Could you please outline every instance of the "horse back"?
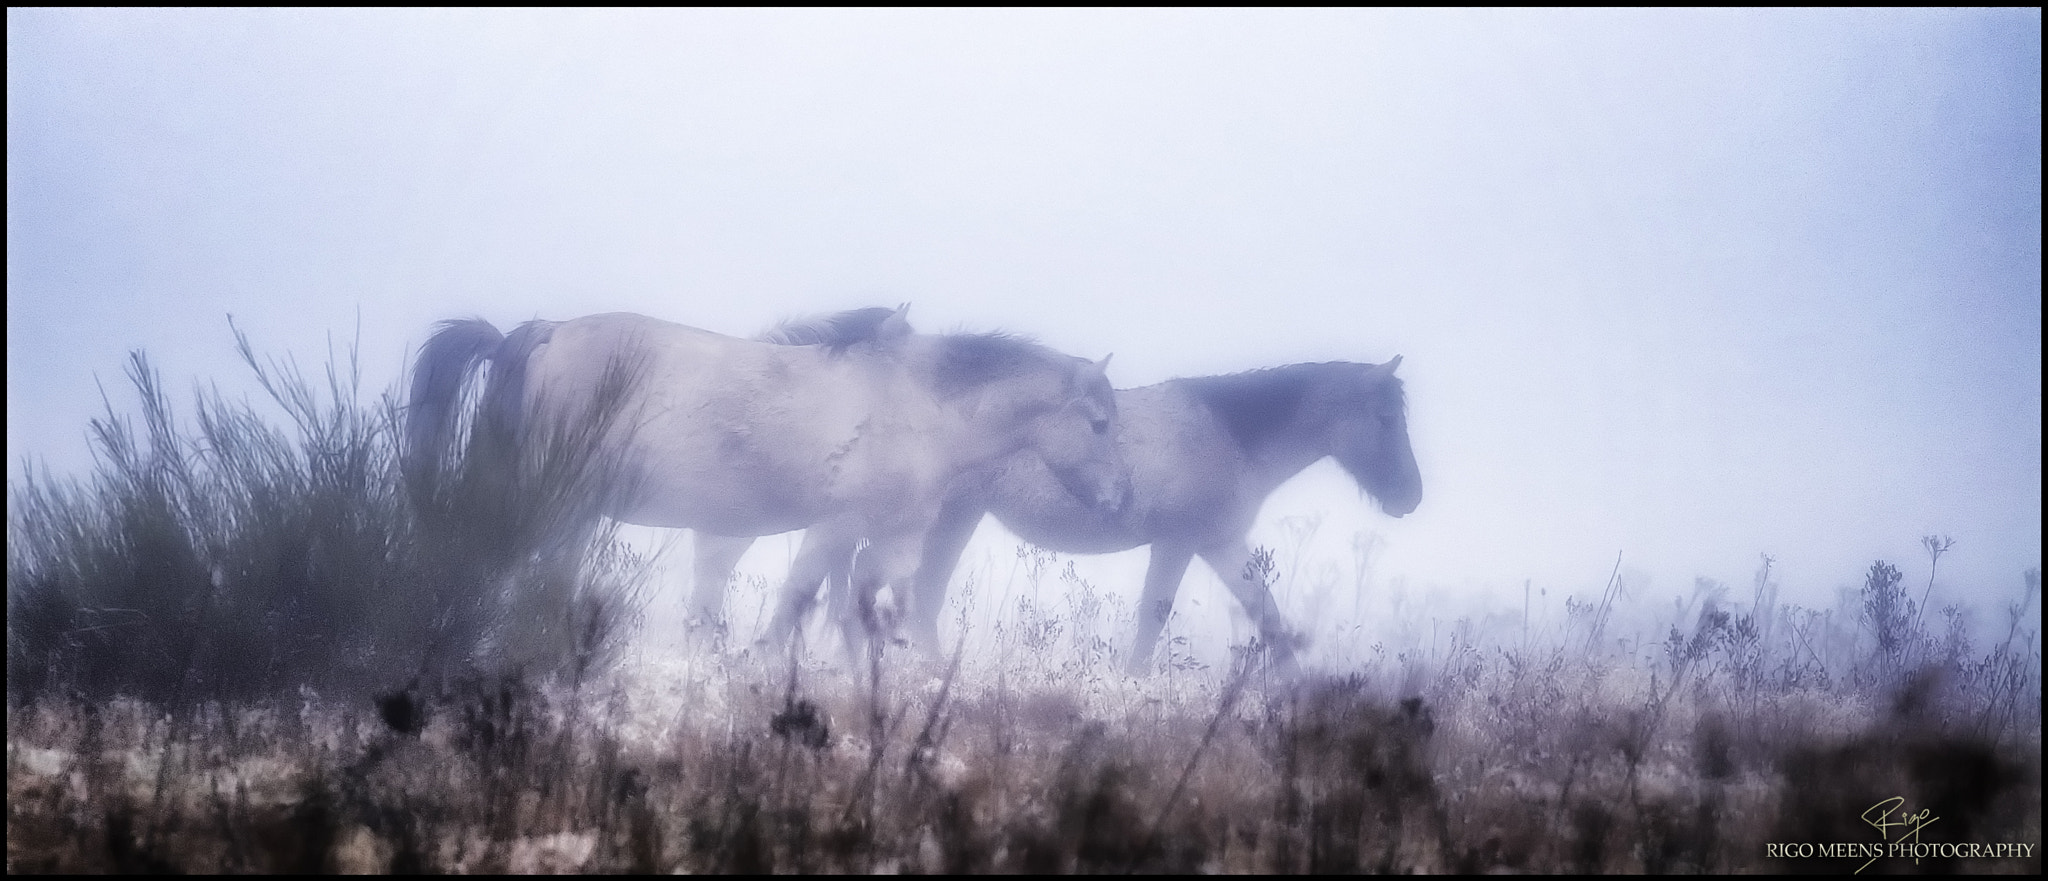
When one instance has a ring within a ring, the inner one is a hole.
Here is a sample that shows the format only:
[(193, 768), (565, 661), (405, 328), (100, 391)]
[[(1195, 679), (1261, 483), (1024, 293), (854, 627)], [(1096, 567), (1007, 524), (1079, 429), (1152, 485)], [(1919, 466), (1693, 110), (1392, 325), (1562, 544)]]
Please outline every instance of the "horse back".
[(1123, 511), (1110, 516), (1071, 497), (1039, 458), (1027, 453), (1007, 459), (966, 491), (979, 494), (989, 510), (1018, 536), (1045, 546), (1078, 553), (1103, 553), (1125, 550), (1164, 539), (1203, 543), (1241, 536), (1255, 514), (1259, 498), (1243, 505), (1244, 458), (1223, 422), (1197, 397), (1172, 382), (1117, 392), (1119, 451), (1131, 470), (1132, 499)]
[(928, 411), (891, 362), (875, 354), (829, 351), (821, 346), (778, 346), (626, 313), (610, 313), (553, 324), (528, 356), (527, 406), (555, 418), (573, 418), (575, 405), (596, 393), (608, 365), (624, 359), (636, 367), (629, 416), (615, 442), (638, 500), (619, 518), (644, 525), (702, 528), (734, 534), (766, 534), (802, 527), (844, 512), (857, 499), (869, 504), (887, 496), (891, 482), (907, 484), (901, 492), (913, 492), (919, 427), (917, 415)]

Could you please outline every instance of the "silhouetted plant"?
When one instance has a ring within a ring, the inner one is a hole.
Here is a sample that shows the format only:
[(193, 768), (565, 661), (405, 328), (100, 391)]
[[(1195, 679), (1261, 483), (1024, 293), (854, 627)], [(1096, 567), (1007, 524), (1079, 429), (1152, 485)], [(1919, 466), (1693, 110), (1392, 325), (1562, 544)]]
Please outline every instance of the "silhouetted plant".
[(1915, 604), (1906, 597), (1900, 584), (1901, 574), (1898, 569), (1882, 561), (1875, 561), (1869, 569), (1862, 592), (1862, 621), (1871, 633), (1875, 643), (1872, 674), (1877, 682), (1889, 684), (1900, 675), (1905, 656), (1917, 636), (1912, 623), (1917, 618)]

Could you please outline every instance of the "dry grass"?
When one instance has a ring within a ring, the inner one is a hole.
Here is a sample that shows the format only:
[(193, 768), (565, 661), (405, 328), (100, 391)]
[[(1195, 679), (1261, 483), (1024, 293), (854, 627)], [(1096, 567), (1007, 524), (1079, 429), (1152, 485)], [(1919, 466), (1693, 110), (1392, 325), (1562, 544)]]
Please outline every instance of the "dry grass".
[[(994, 625), (972, 634), (973, 578), (958, 595), (962, 652), (941, 662), (889, 650), (841, 669), (788, 656), (631, 650), (643, 564), (598, 534), (561, 549), (545, 505), (464, 503), (465, 493), (506, 492), (445, 462), (448, 493), (408, 503), (396, 459), (394, 407), (363, 408), (332, 374), (328, 407), (275, 364), (267, 379), (297, 434), (268, 428), (246, 409), (201, 397), (200, 437), (180, 440), (158, 381), (138, 355), (131, 373), (144, 398), (143, 440), (116, 415), (99, 424), (104, 470), (90, 484), (32, 481), (9, 500), (8, 872), (1490, 872), (1854, 871), (1861, 859), (1770, 857), (1772, 845), (1882, 842), (1864, 812), (1890, 797), (1937, 818), (1919, 841), (2038, 845), (2040, 822), (2040, 661), (2034, 572), (1997, 645), (1974, 649), (1958, 609), (1932, 620), (1888, 564), (1874, 564), (1852, 606), (1818, 611), (1777, 605), (1767, 558), (1746, 613), (1710, 581), (1653, 618), (1664, 640), (1618, 639), (1620, 567), (1595, 604), (1567, 600), (1563, 631), (1531, 634), (1526, 604), (1518, 631), (1395, 616), (1386, 632), (1418, 635), (1386, 646), (1325, 628), (1324, 671), (1283, 677), (1254, 648), (1207, 667), (1175, 626), (1151, 676), (1126, 677), (1116, 643), (1130, 612), (1048, 552), (1021, 547), (1012, 568), (1029, 583), (987, 590)], [(2039, 873), (2038, 849), (2021, 858), (1882, 859), (1876, 870)], [(524, 491), (573, 500), (581, 462), (570, 439)], [(1325, 604), (1368, 577), (1335, 569), (1305, 591)], [(1271, 566), (1292, 591), (1299, 546)], [(1930, 565), (1952, 542), (1929, 540)]]
[[(10, 709), (8, 867), (11, 872), (221, 871), (1178, 872), (1421, 871), (1709, 872), (1854, 868), (1835, 860), (1766, 860), (1767, 842), (1876, 840), (1861, 812), (1893, 794), (1942, 817), (1924, 840), (2034, 843), (2039, 833), (2038, 740), (1994, 746), (1895, 708), (1808, 692), (1780, 695), (1767, 712), (1777, 727), (1749, 731), (1711, 689), (1674, 698), (1654, 732), (1643, 728), (1656, 692), (1593, 661), (1536, 686), (1503, 659), (1456, 693), (1388, 698), (1371, 676), (1308, 677), (1279, 686), (1245, 675), (1220, 683), (1190, 675), (1121, 680), (1093, 695), (1009, 677), (948, 680), (944, 664), (890, 656), (875, 694), (867, 677), (806, 665), (795, 671), (741, 657), (644, 657), (579, 690), (479, 680), (413, 696), (426, 721), (413, 736), (392, 729), (372, 706), (308, 699), (165, 714), (132, 700), (83, 705), (48, 699)], [(2039, 869), (2032, 859), (1961, 860), (1948, 868), (2016, 873)]]

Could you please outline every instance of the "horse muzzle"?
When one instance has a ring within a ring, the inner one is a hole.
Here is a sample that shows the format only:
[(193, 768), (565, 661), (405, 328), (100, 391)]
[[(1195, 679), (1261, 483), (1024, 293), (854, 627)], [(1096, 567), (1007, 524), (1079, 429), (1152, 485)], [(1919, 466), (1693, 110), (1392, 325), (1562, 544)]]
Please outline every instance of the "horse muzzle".
[(1121, 476), (1109, 486), (1104, 487), (1098, 495), (1096, 507), (1104, 513), (1115, 515), (1121, 514), (1132, 506), (1134, 498), (1134, 492), (1132, 484), (1128, 477)]
[(1055, 474), (1071, 496), (1100, 515), (1115, 516), (1120, 514), (1131, 505), (1134, 495), (1132, 484), (1127, 473), (1117, 473), (1113, 476), (1107, 476), (1056, 470)]
[(1379, 499), (1382, 512), (1394, 518), (1401, 518), (1417, 509), (1421, 500), (1421, 494), (1419, 490), (1396, 498), (1383, 498)]

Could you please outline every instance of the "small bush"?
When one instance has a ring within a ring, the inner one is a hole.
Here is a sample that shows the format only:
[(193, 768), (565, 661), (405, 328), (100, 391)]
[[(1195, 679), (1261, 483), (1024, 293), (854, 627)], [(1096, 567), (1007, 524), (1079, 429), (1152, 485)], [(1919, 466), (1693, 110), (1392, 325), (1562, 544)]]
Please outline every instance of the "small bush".
[[(125, 371), (142, 399), (140, 423), (113, 410), (91, 424), (97, 470), (84, 482), (30, 472), (10, 493), (8, 559), (8, 689), (14, 701), (62, 690), (93, 701), (126, 694), (175, 706), (293, 694), (301, 687), (363, 695), (423, 676), (446, 677), (476, 666), (580, 671), (601, 660), (633, 612), (639, 562), (601, 528), (571, 534), (506, 522), (533, 510), (558, 511), (583, 474), (570, 466), (592, 458), (586, 445), (555, 444), (541, 460), (570, 476), (542, 470), (488, 505), (454, 503), (422, 512), (409, 501), (399, 467), (399, 406), (388, 396), (365, 403), (352, 356), (345, 375), (330, 362), (324, 400), (291, 362), (261, 362), (238, 331), (238, 351), (290, 425), (274, 427), (249, 406), (204, 389), (197, 394), (196, 431), (182, 434), (159, 375), (137, 351)], [(496, 536), (495, 554), (476, 553), (482, 535)]]

